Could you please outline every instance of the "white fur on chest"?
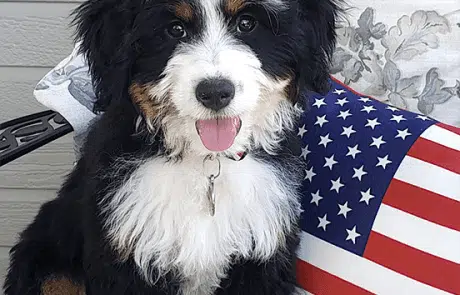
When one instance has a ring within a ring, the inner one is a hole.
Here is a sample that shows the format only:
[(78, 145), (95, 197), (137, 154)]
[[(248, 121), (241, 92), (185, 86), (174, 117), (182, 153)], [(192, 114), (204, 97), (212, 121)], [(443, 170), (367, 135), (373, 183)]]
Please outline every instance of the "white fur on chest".
[(268, 259), (277, 250), (284, 245), (284, 233), (290, 230), (300, 207), (296, 193), (296, 184), (290, 183), (281, 171), (248, 156), (243, 160), (238, 162), (223, 157), (220, 177), (215, 180), (216, 208), (215, 217), (210, 216), (206, 192), (209, 183), (203, 167), (203, 159), (195, 158), (185, 158), (180, 163), (166, 162), (164, 158), (155, 158), (142, 164), (113, 196), (108, 205), (109, 215), (106, 225), (113, 244), (122, 254), (133, 254), (136, 262), (146, 279), (152, 281), (151, 270), (159, 271), (163, 274), (169, 271), (177, 271), (184, 279), (183, 294), (211, 294), (224, 276), (232, 255), (263, 260)]

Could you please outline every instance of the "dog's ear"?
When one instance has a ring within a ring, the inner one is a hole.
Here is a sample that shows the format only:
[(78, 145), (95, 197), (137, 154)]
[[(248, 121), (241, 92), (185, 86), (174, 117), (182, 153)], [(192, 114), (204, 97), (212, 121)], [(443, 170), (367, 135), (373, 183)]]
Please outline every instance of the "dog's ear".
[(134, 54), (132, 39), (132, 25), (134, 21), (134, 7), (139, 0), (87, 0), (73, 12), (74, 18), (73, 24), (76, 26), (76, 42), (81, 42), (80, 47), (88, 62), (97, 99), (95, 106), (95, 111), (102, 111), (106, 109), (111, 102), (127, 98), (129, 84), (131, 63), (133, 59), (131, 55)]
[(297, 92), (307, 90), (323, 93), (328, 91), (330, 86), (329, 81), (329, 77), (330, 61), (335, 47), (336, 37), (336, 23), (338, 15), (341, 11), (338, 2), (341, 0), (298, 0), (299, 10), (299, 14), (298, 35), (302, 36), (298, 46), (298, 59), (295, 80), (296, 78)]

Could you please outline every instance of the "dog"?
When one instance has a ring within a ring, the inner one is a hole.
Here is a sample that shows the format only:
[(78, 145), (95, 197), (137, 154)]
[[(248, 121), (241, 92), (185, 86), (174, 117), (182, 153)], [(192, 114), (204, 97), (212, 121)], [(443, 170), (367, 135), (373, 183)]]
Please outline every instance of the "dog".
[(329, 66), (335, 42), (335, 25), (340, 4), (332, 0), (89, 0), (75, 10), (76, 37), (88, 62), (98, 100), (95, 109), (103, 114), (89, 131), (81, 157), (59, 191), (57, 198), (43, 205), (35, 219), (21, 234), (10, 254), (10, 265), (4, 287), (5, 295), (68, 294), (104, 295), (133, 294), (231, 295), (294, 294), (296, 284), (295, 267), (297, 246), (299, 242), (300, 191), (304, 165), (299, 157), (300, 142), (294, 130), (304, 105), (303, 93), (307, 91), (323, 92), (328, 90)]

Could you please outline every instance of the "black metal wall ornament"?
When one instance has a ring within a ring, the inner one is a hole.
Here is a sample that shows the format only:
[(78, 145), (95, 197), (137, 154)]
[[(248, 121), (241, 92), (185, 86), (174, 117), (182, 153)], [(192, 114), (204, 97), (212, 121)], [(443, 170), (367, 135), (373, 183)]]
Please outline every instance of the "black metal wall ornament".
[(59, 113), (49, 110), (18, 118), (0, 124), (0, 167), (30, 152), (72, 132), (73, 128)]

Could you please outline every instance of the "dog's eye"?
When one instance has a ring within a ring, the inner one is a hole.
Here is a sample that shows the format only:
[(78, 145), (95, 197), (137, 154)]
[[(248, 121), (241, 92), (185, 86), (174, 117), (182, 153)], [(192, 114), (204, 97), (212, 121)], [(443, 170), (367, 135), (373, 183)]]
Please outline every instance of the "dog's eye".
[(254, 17), (253, 17), (250, 15), (243, 15), (239, 18), (237, 28), (239, 32), (246, 33), (253, 31), (257, 24), (257, 22)]
[(187, 33), (186, 32), (184, 25), (180, 22), (178, 21), (176, 21), (172, 23), (167, 27), (167, 34), (173, 38), (178, 39), (185, 37)]

